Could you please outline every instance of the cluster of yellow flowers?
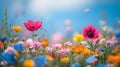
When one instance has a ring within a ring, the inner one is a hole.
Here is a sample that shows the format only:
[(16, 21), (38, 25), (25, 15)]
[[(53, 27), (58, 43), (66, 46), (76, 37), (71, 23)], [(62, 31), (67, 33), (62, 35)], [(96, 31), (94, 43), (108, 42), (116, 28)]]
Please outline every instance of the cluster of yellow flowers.
[(64, 57), (59, 60), (63, 63), (68, 63), (70, 60), (70, 58), (68, 57)]
[(75, 46), (74, 46), (70, 49), (73, 51), (77, 54), (82, 54), (86, 56), (88, 56), (92, 54), (92, 51), (88, 49), (87, 49), (82, 45), (77, 45)]
[(76, 34), (73, 38), (74, 41), (79, 41), (77, 42), (84, 40), (84, 36), (81, 34)]

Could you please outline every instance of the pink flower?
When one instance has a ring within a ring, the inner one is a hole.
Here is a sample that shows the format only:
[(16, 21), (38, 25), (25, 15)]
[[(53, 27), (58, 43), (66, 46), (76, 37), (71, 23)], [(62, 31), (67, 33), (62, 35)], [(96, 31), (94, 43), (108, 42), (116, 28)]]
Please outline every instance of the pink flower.
[(46, 50), (51, 53), (52, 52), (54, 48), (50, 47), (46, 47)]
[(19, 41), (18, 44), (24, 44), (24, 42), (23, 41)]
[(62, 56), (60, 55), (65, 56), (70, 52), (70, 49), (68, 48), (66, 49), (62, 49), (58, 51), (59, 55)]
[(25, 43), (25, 45), (29, 47), (29, 48), (33, 48), (34, 47), (34, 43), (32, 39), (28, 39)]
[(53, 45), (52, 44), (52, 48), (56, 48), (61, 49), (62, 48), (62, 44), (58, 44), (60, 43)]
[(31, 50), (32, 53), (36, 53), (37, 51), (34, 49)]
[(99, 36), (99, 32), (94, 26), (90, 25), (88, 25), (88, 26), (84, 28), (82, 33), (85, 38), (89, 40), (97, 40)]
[(104, 39), (102, 39), (98, 42), (101, 44), (105, 43), (106, 41), (105, 37)]
[(15, 50), (13, 47), (9, 47), (3, 52), (8, 53), (10, 53)]
[(115, 40), (108, 40), (107, 39), (106, 44), (110, 45), (114, 45), (119, 41)]
[(26, 49), (22, 52), (25, 53), (29, 53), (29, 49)]
[(39, 47), (43, 45), (39, 42), (37, 41), (36, 41), (34, 41), (34, 46)]
[(60, 33), (55, 33), (52, 37), (52, 41), (56, 43), (58, 43), (62, 41), (63, 37), (64, 36)]
[(30, 31), (34, 31), (39, 29), (42, 25), (42, 22), (39, 21), (35, 22), (31, 20), (29, 20), (29, 21), (24, 23), (25, 27)]
[(68, 42), (64, 43), (66, 46), (72, 46), (72, 43), (70, 41), (66, 41)]
[(81, 41), (81, 44), (85, 45), (89, 44), (85, 41)]
[(95, 64), (97, 61), (97, 59), (96, 59), (92, 61), (92, 64)]

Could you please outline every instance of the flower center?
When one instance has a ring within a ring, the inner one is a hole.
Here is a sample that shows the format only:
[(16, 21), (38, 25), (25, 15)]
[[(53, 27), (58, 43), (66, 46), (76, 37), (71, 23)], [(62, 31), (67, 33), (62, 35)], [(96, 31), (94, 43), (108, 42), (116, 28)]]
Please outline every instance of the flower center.
[(30, 26), (30, 28), (35, 28), (35, 26)]
[(91, 38), (94, 37), (94, 33), (92, 31), (88, 31), (87, 35)]

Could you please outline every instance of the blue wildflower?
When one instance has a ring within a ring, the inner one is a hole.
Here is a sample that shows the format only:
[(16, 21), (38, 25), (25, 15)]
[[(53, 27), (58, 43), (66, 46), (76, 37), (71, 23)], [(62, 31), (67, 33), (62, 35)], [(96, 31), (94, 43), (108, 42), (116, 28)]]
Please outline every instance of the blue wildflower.
[(9, 64), (14, 64), (16, 61), (15, 56), (14, 58), (15, 54), (13, 52), (11, 53), (3, 53), (0, 55), (0, 59), (1, 61), (5, 61)]
[(21, 52), (23, 49), (23, 45), (21, 44), (16, 44), (12, 47), (15, 47), (13, 48), (19, 52)]
[(71, 67), (81, 67), (81, 65), (77, 62), (73, 64), (72, 63)]
[(97, 64), (97, 66), (95, 67), (106, 67), (105, 64)]
[(2, 41), (2, 38), (0, 36), (0, 41)]
[(109, 49), (113, 49), (114, 48), (113, 45), (108, 46), (111, 48)]
[(9, 37), (8, 36), (4, 36), (3, 39), (5, 41), (9, 41)]
[(95, 56), (91, 56), (87, 58), (86, 59), (86, 63), (90, 63), (88, 64), (92, 63), (92, 61), (96, 60)]
[(35, 63), (35, 67), (39, 67), (43, 65), (47, 64), (47, 61), (45, 56), (43, 54), (42, 56), (36, 57), (33, 58), (33, 59)]
[(105, 50), (105, 48), (100, 48), (100, 51), (104, 52)]
[(118, 33), (115, 33), (115, 37), (118, 38), (120, 38), (120, 32), (116, 32)]

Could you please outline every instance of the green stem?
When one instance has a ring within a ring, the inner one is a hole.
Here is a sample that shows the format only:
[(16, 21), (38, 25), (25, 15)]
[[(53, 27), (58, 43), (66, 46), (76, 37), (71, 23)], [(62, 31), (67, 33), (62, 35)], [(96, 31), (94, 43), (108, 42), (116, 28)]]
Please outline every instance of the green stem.
[(33, 42), (34, 40), (34, 30), (32, 34)]

